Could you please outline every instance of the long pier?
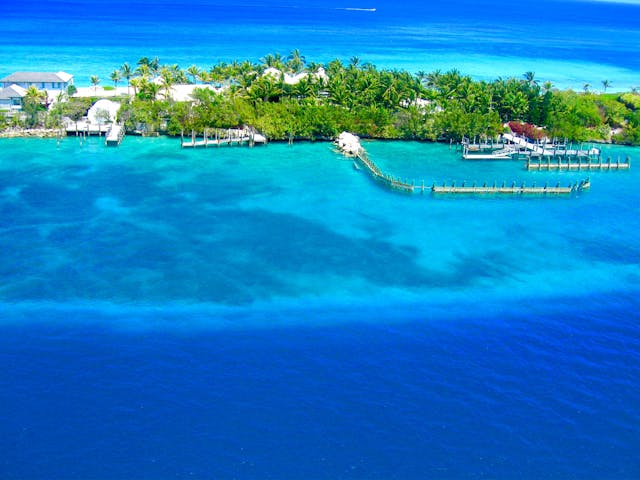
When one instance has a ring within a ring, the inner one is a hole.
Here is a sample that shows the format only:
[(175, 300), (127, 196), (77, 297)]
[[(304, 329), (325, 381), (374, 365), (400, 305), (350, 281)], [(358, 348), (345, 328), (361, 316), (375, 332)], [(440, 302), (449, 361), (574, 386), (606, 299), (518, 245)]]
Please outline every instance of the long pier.
[(250, 147), (256, 144), (265, 144), (267, 141), (266, 137), (259, 133), (254, 128), (245, 128), (241, 129), (214, 129), (212, 137), (209, 132), (206, 128), (200, 141), (193, 130), (189, 140), (185, 140), (183, 131), (181, 135), (181, 148), (206, 148), (210, 146), (217, 146), (239, 144), (247, 143)]
[(343, 155), (354, 157), (365, 169), (372, 177), (376, 181), (380, 183), (389, 189), (399, 191), (405, 193), (413, 193), (415, 188), (414, 185), (400, 179), (384, 173), (381, 170), (369, 157), (367, 153), (361, 145), (357, 137), (344, 131), (336, 140), (336, 144)]
[(414, 185), (400, 179), (384, 173), (377, 166), (368, 156), (365, 150), (363, 149), (355, 155), (357, 159), (361, 163), (374, 179), (390, 189), (408, 193), (414, 193)]
[(520, 184), (513, 182), (510, 186), (504, 182), (499, 187), (495, 181), (492, 186), (485, 183), (481, 185), (474, 183), (469, 186), (465, 182), (460, 186), (456, 186), (455, 182), (449, 185), (445, 184), (439, 185), (434, 184), (430, 187), (426, 186), (423, 180), (421, 186), (415, 186), (415, 182), (409, 183), (382, 172), (380, 168), (370, 159), (367, 153), (360, 144), (358, 137), (347, 132), (343, 132), (336, 140), (335, 143), (342, 154), (346, 156), (355, 158), (354, 165), (358, 170), (360, 164), (377, 181), (389, 189), (409, 193), (430, 191), (434, 194), (472, 194), (487, 195), (500, 194), (523, 195), (547, 195), (551, 196), (572, 194), (590, 189), (590, 178), (564, 186), (559, 183), (554, 186), (547, 183), (543, 186)]
[(489, 187), (486, 183), (481, 186), (474, 184), (470, 187), (465, 184), (461, 186), (443, 184), (441, 187), (434, 184), (431, 188), (432, 192), (438, 194), (535, 194), (540, 195), (569, 194), (590, 189), (590, 182), (588, 178), (579, 182), (564, 187), (559, 184), (555, 186), (550, 186), (546, 183), (543, 187), (533, 185), (528, 187), (523, 183), (517, 186), (515, 182), (509, 187), (504, 183), (500, 186), (495, 185)]
[(625, 161), (621, 161), (619, 157), (616, 161), (612, 161), (611, 156), (604, 162), (601, 157), (596, 161), (592, 161), (588, 159), (584, 162), (579, 156), (577, 161), (568, 158), (564, 162), (562, 157), (553, 158), (549, 157), (545, 160), (539, 158), (535, 162), (530, 156), (527, 160), (526, 166), (527, 170), (542, 171), (546, 170), (548, 171), (555, 170), (559, 171), (564, 170), (572, 171), (589, 170), (629, 170), (631, 161), (628, 155)]

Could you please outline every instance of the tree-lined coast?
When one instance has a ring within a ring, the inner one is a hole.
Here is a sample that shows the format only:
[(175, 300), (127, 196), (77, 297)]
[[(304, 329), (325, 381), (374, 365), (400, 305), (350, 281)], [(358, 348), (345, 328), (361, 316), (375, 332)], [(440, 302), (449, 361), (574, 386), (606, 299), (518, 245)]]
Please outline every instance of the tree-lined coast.
[[(143, 57), (134, 64), (126, 63), (113, 70), (108, 80), (92, 76), (88, 96), (78, 97), (74, 87), (47, 105), (41, 92), (31, 88), (24, 99), (23, 114), (0, 118), (0, 127), (61, 127), (66, 119), (79, 120), (106, 89), (123, 93), (116, 98), (122, 105), (117, 119), (131, 132), (158, 133), (177, 135), (185, 132), (203, 133), (206, 129), (252, 125), (272, 140), (332, 138), (345, 129), (367, 137), (386, 139), (458, 140), (465, 136), (491, 136), (501, 133), (505, 122), (519, 121), (543, 127), (545, 136), (564, 138), (573, 141), (599, 141), (640, 145), (640, 94), (634, 90), (623, 93), (607, 92), (616, 82), (603, 79), (598, 89), (586, 83), (582, 91), (557, 90), (550, 81), (539, 80), (533, 72), (526, 72), (519, 78), (498, 78), (490, 82), (476, 80), (456, 70), (411, 73), (403, 70), (380, 69), (355, 57), (347, 61), (336, 59), (324, 64), (309, 62), (297, 49), (287, 55), (269, 54), (256, 63), (248, 61), (215, 64), (207, 70), (193, 65), (183, 70), (177, 65), (163, 65), (158, 58)], [(176, 88), (182, 85), (192, 85), (188, 98), (175, 98)]]

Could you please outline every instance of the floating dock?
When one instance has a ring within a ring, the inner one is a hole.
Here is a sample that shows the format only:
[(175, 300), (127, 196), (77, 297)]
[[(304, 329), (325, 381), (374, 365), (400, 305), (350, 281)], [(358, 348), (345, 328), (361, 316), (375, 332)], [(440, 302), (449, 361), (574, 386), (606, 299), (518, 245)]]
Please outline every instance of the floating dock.
[(193, 130), (189, 140), (185, 140), (184, 131), (181, 136), (181, 148), (206, 148), (210, 146), (239, 145), (245, 143), (251, 146), (258, 144), (267, 144), (267, 138), (252, 128), (244, 128), (242, 129), (215, 129), (211, 132), (205, 128), (202, 139), (200, 141)]
[(610, 157), (604, 162), (601, 157), (596, 161), (592, 161), (588, 159), (584, 162), (580, 157), (575, 160), (568, 158), (563, 161), (562, 157), (553, 158), (549, 157), (545, 160), (539, 158), (535, 160), (529, 157), (526, 164), (527, 170), (540, 171), (553, 171), (551, 170), (561, 171), (565, 170), (569, 171), (592, 170), (629, 170), (631, 161), (629, 156), (622, 162), (619, 157), (615, 162)]

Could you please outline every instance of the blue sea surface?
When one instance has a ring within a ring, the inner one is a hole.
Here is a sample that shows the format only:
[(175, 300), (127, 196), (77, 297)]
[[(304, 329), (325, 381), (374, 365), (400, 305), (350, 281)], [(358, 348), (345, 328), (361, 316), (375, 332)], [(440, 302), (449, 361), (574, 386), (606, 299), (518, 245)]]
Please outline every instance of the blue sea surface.
[[(640, 221), (637, 168), (627, 172), (590, 172), (593, 190), (568, 197), (457, 198), (394, 194), (383, 189), (324, 143), (180, 150), (178, 139), (127, 137), (119, 148), (106, 148), (100, 139), (0, 141), (0, 398), (0, 478), (9, 479), (315, 478), (319, 479), (520, 478), (637, 478), (640, 474), (640, 392)], [(466, 162), (450, 146), (407, 142), (368, 142), (364, 145), (383, 170), (427, 183), (457, 180), (567, 184), (585, 177), (585, 173), (526, 172), (521, 162)], [(637, 149), (604, 146), (603, 156), (638, 157)]]
[[(527, 172), (521, 162), (465, 162), (449, 145), (366, 141), (365, 148), (383, 170), (427, 186), (435, 182), (570, 184), (591, 176), (592, 191), (556, 198), (510, 196), (501, 198), (407, 196), (387, 192), (324, 143), (269, 144), (265, 147), (181, 150), (177, 139), (127, 137), (119, 148), (106, 148), (102, 139), (0, 139), (0, 463), (0, 478), (9, 480), (204, 479), (640, 478), (640, 207), (638, 149), (603, 145), (603, 157), (633, 159), (630, 172)], [(609, 79), (617, 89), (637, 85), (640, 71), (639, 5), (604, 2), (387, 2), (226, 2), (112, 1), (104, 3), (53, 0), (5, 4), (0, 20), (0, 76), (19, 70), (66, 70), (83, 86), (94, 73), (104, 79), (121, 64), (157, 54), (162, 62), (207, 67), (221, 60), (252, 59), (297, 48), (312, 62), (356, 56), (384, 67), (421, 70), (457, 68), (485, 80), (534, 70), (538, 79), (576, 88)]]
[(93, 4), (77, 0), (25, 1), (8, 4), (0, 17), (0, 75), (5, 76), (17, 70), (64, 71), (74, 74), (77, 85), (89, 85), (90, 75), (99, 75), (104, 86), (110, 84), (109, 74), (125, 62), (134, 65), (141, 56), (158, 56), (163, 63), (208, 68), (220, 61), (245, 60), (257, 61), (266, 54), (279, 52), (285, 55), (298, 48), (309, 61), (325, 62), (338, 57), (347, 62), (353, 56), (386, 68), (403, 68), (413, 72), (456, 68), (479, 79), (492, 80), (498, 77), (520, 76), (527, 71), (535, 71), (538, 79), (581, 90), (585, 82), (598, 89), (604, 79), (610, 81), (612, 89), (628, 89), (639, 84), (640, 71), (640, 5), (632, 3), (544, 0), (533, 2), (456, 0), (452, 2), (375, 0), (351, 2), (333, 0), (304, 2), (255, 0), (249, 3), (197, 0), (186, 3), (165, 0), (111, 0), (105, 3)]

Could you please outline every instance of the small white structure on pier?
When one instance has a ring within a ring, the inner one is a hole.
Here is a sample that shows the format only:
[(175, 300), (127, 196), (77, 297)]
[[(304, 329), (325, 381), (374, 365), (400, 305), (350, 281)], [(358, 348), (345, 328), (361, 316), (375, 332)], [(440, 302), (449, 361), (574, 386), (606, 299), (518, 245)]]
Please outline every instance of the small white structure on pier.
[(335, 143), (341, 152), (344, 154), (352, 156), (356, 156), (361, 153), (363, 149), (360, 143), (359, 137), (348, 132), (343, 132), (336, 138)]

